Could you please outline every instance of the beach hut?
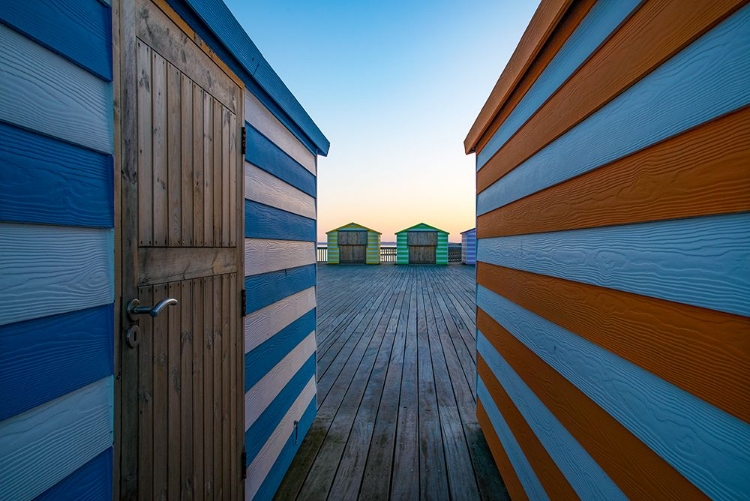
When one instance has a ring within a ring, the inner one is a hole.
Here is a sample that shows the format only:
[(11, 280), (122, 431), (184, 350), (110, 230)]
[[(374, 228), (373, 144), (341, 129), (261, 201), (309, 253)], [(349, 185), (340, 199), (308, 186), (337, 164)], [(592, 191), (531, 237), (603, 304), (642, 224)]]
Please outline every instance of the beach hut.
[(381, 233), (352, 222), (346, 225), (327, 232), (327, 264), (380, 264), (380, 249)]
[(220, 0), (53, 0), (42, 2), (0, 2), (0, 291), (0, 499), (89, 499), (211, 497), (226, 499), (271, 498), (315, 416), (315, 219), (317, 155), (325, 155), (330, 144)]
[(476, 228), (468, 230), (461, 233), (462, 237), (462, 254), (461, 258), (463, 264), (476, 265)]
[(750, 475), (750, 352), (745, 334), (750, 333), (750, 183), (750, 6), (740, 2), (664, 1), (575, 2), (543, 0), (465, 140), (466, 151), (477, 155), (477, 399), (479, 421), (512, 498), (740, 498), (747, 495)]
[(420, 223), (396, 233), (397, 241), (397, 264), (448, 264), (448, 232), (436, 228), (423, 223)]

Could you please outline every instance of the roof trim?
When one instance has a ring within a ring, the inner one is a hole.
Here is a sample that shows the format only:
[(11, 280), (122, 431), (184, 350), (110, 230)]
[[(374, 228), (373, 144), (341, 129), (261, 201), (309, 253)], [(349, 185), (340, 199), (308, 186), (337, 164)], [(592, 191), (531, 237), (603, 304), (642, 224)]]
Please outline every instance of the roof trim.
[(354, 222), (349, 223), (334, 229), (327, 232), (325, 233), (328, 234), (333, 233), (344, 229), (353, 225), (370, 232), (382, 235), (382, 233), (371, 229), (369, 228)]
[(414, 229), (418, 227), (419, 226), (425, 226), (433, 230), (447, 234), (449, 234), (449, 232), (427, 224), (422, 222), (417, 224), (397, 232), (395, 233), (397, 234), (409, 231)]
[(493, 119), (501, 109), (519, 82), (552, 34), (563, 17), (572, 4), (574, 0), (542, 0), (511, 57), (482, 108), (464, 141), (465, 154), (472, 153), (490, 125)]
[[(327, 155), (330, 147), (330, 142), (323, 134), (299, 102), (276, 73), (222, 0), (183, 0), (212, 33), (224, 46), (243, 68), (279, 107), (301, 130), (317, 148), (318, 154)], [(277, 117), (284, 123), (283, 117)]]
[(459, 234), (463, 234), (461, 235), (474, 231), (476, 231), (476, 227), (474, 228), (472, 228), (464, 231)]

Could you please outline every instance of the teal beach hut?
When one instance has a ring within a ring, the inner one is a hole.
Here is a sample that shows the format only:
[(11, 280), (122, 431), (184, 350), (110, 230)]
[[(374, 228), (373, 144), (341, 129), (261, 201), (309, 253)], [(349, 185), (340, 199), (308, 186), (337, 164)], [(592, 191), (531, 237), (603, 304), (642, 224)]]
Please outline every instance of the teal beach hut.
[(397, 241), (397, 264), (448, 264), (448, 232), (439, 229), (424, 223), (420, 223), (416, 225), (408, 228), (396, 233)]

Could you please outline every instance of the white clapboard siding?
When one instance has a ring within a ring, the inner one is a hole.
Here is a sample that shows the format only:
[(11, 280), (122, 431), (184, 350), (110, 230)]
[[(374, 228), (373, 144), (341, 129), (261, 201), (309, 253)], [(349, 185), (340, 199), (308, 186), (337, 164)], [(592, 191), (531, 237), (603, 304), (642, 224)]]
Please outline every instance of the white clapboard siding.
[(255, 275), (312, 264), (316, 262), (315, 242), (308, 242), (281, 240), (253, 239), (245, 238), (245, 276)]
[(315, 287), (311, 287), (305, 290), (287, 297), (275, 303), (256, 311), (245, 317), (244, 322), (245, 354), (249, 352), (279, 332), (316, 306)]
[(0, 104), (0, 120), (109, 154), (113, 152), (113, 134), (112, 89), (111, 84), (103, 81), (4, 25), (0, 24)]
[(245, 198), (251, 200), (274, 207), (312, 219), (316, 219), (316, 210), (315, 199), (309, 195), (250, 163), (245, 162)]
[(255, 495), (270, 471), (289, 438), (294, 431), (294, 422), (299, 420), (316, 394), (315, 377), (312, 377), (293, 404), (288, 412), (276, 428), (266, 443), (247, 469), (247, 479), (245, 485), (245, 499), (252, 499)]
[(295, 375), (316, 350), (315, 332), (313, 331), (291, 351), (272, 369), (245, 394), (245, 430), (249, 429)]
[(0, 325), (112, 303), (114, 296), (113, 284), (114, 254), (113, 229), (100, 229), (0, 223)]
[(109, 376), (94, 383), (0, 423), (0, 500), (32, 499), (56, 484), (112, 445), (113, 441), (113, 377)]
[(314, 175), (316, 175), (316, 157), (252, 94), (248, 90), (245, 93), (245, 120)]

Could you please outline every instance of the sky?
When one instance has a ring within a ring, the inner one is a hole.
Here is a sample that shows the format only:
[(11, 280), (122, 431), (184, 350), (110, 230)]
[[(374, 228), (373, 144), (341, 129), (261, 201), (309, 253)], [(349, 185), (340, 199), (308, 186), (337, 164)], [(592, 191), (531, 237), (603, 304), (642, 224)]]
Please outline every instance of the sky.
[(347, 0), (224, 0), (260, 51), (330, 141), (329, 155), (318, 159), (318, 241), (325, 242), (325, 232), (353, 221), (383, 233), (382, 241), (395, 241), (394, 233), (421, 221), (449, 232), (449, 241), (460, 242), (460, 232), (475, 227), (475, 156), (464, 154), (464, 139), (520, 39), (540, 1), (536, 0), (395, 0), (367, 1)]

